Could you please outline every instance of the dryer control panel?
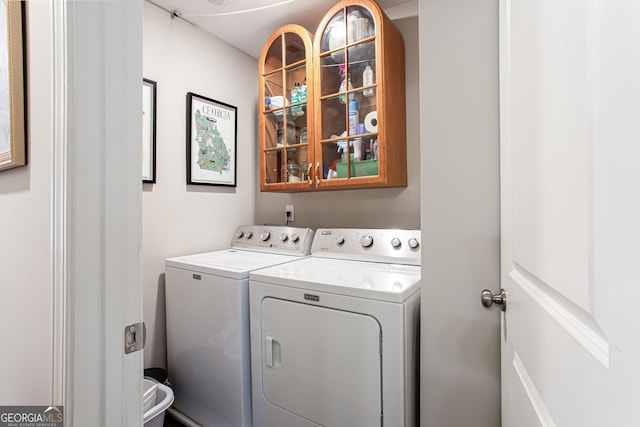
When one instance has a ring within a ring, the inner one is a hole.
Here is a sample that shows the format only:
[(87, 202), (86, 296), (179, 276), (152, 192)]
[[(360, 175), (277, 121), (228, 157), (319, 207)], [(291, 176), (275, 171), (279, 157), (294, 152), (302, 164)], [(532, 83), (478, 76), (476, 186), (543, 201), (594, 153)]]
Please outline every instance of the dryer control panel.
[(293, 255), (309, 255), (314, 233), (311, 229), (305, 228), (282, 226), (243, 225), (238, 227), (233, 237), (231, 244), (232, 248)]
[(315, 235), (311, 250), (313, 256), (332, 258), (414, 265), (421, 265), (421, 230), (379, 229), (340, 229), (317, 229)]

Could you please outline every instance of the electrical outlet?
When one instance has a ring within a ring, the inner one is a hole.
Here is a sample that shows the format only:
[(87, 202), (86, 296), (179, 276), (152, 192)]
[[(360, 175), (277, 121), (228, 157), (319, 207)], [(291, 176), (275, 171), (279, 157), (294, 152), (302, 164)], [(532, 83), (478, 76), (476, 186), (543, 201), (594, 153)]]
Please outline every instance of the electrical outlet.
[(294, 220), (294, 205), (285, 205), (285, 220), (288, 222), (293, 222)]

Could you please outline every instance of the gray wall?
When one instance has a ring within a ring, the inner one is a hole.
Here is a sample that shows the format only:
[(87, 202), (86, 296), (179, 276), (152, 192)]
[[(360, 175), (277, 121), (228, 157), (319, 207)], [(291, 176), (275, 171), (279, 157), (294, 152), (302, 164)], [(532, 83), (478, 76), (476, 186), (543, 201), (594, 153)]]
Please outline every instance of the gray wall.
[(293, 204), (295, 208), (295, 222), (291, 225), (315, 228), (322, 227), (359, 227), (416, 229), (420, 227), (419, 107), (418, 86), (418, 17), (400, 19), (394, 22), (403, 35), (405, 44), (405, 58), (407, 146), (407, 164), (408, 184), (407, 188), (327, 191), (281, 194), (256, 192), (256, 224), (283, 224), (285, 220), (284, 209), (286, 204)]
[(27, 6), (27, 30), (26, 44), (28, 77), (25, 83), (28, 88), (26, 103), (27, 107), (28, 162), (26, 166), (0, 172), (0, 221), (1, 226), (0, 249), (0, 341), (4, 347), (0, 355), (0, 401), (2, 405), (37, 405), (53, 403), (54, 351), (54, 304), (53, 275), (51, 251), (53, 229), (52, 216), (53, 137), (51, 132), (53, 112), (52, 87), (51, 39), (52, 35), (50, 5), (44, 2), (30, 2)]
[[(143, 184), (142, 201), (142, 280), (144, 319), (147, 326), (147, 340), (145, 348), (145, 367), (165, 367), (165, 338), (164, 260), (168, 257), (227, 248), (236, 227), (242, 223), (254, 223), (255, 179), (256, 172), (255, 155), (257, 104), (257, 61), (239, 50), (181, 19), (174, 19), (166, 12), (148, 2), (144, 2), (143, 71), (145, 77), (157, 82), (157, 184)], [(185, 142), (186, 128), (185, 119), (186, 95), (188, 91), (236, 106), (238, 113), (237, 155), (238, 159), (237, 187), (186, 186)], [(233, 65), (221, 67), (221, 63)]]
[(499, 289), (499, 125), (498, 102), (498, 0), (421, 0), (419, 7), (420, 31), (421, 188), (422, 262), (421, 425), (429, 427), (495, 427), (500, 425), (500, 361), (499, 310), (486, 310), (480, 305), (479, 295), (482, 288)]

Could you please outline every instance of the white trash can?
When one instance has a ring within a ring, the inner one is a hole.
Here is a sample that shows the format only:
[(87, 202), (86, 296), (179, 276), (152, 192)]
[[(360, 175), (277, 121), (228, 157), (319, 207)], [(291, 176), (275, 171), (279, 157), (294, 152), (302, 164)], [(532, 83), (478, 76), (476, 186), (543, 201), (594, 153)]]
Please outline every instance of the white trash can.
[[(163, 384), (157, 384), (157, 388), (155, 388), (155, 404), (148, 409), (144, 411), (143, 421), (144, 419), (144, 427), (163, 427), (165, 411), (171, 406), (174, 400), (174, 395), (171, 388)], [(145, 390), (149, 390), (152, 388), (147, 389), (146, 384), (145, 385)]]
[(156, 394), (159, 383), (153, 379), (149, 379), (145, 378), (143, 381), (143, 414), (153, 407), (156, 403)]

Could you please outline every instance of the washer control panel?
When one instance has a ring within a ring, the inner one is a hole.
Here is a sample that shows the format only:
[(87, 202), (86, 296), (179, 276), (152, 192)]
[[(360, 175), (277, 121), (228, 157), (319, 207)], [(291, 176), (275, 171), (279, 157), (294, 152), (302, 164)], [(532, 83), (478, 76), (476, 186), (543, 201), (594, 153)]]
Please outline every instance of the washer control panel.
[(317, 229), (315, 235), (311, 250), (313, 256), (343, 259), (362, 260), (376, 262), (383, 262), (416, 265), (420, 265), (421, 259), (421, 234), (420, 230), (378, 229)]
[(283, 226), (271, 226), (246, 225), (238, 227), (234, 235), (231, 243), (231, 247), (266, 252), (281, 253), (295, 255), (309, 255), (314, 233), (312, 229)]

